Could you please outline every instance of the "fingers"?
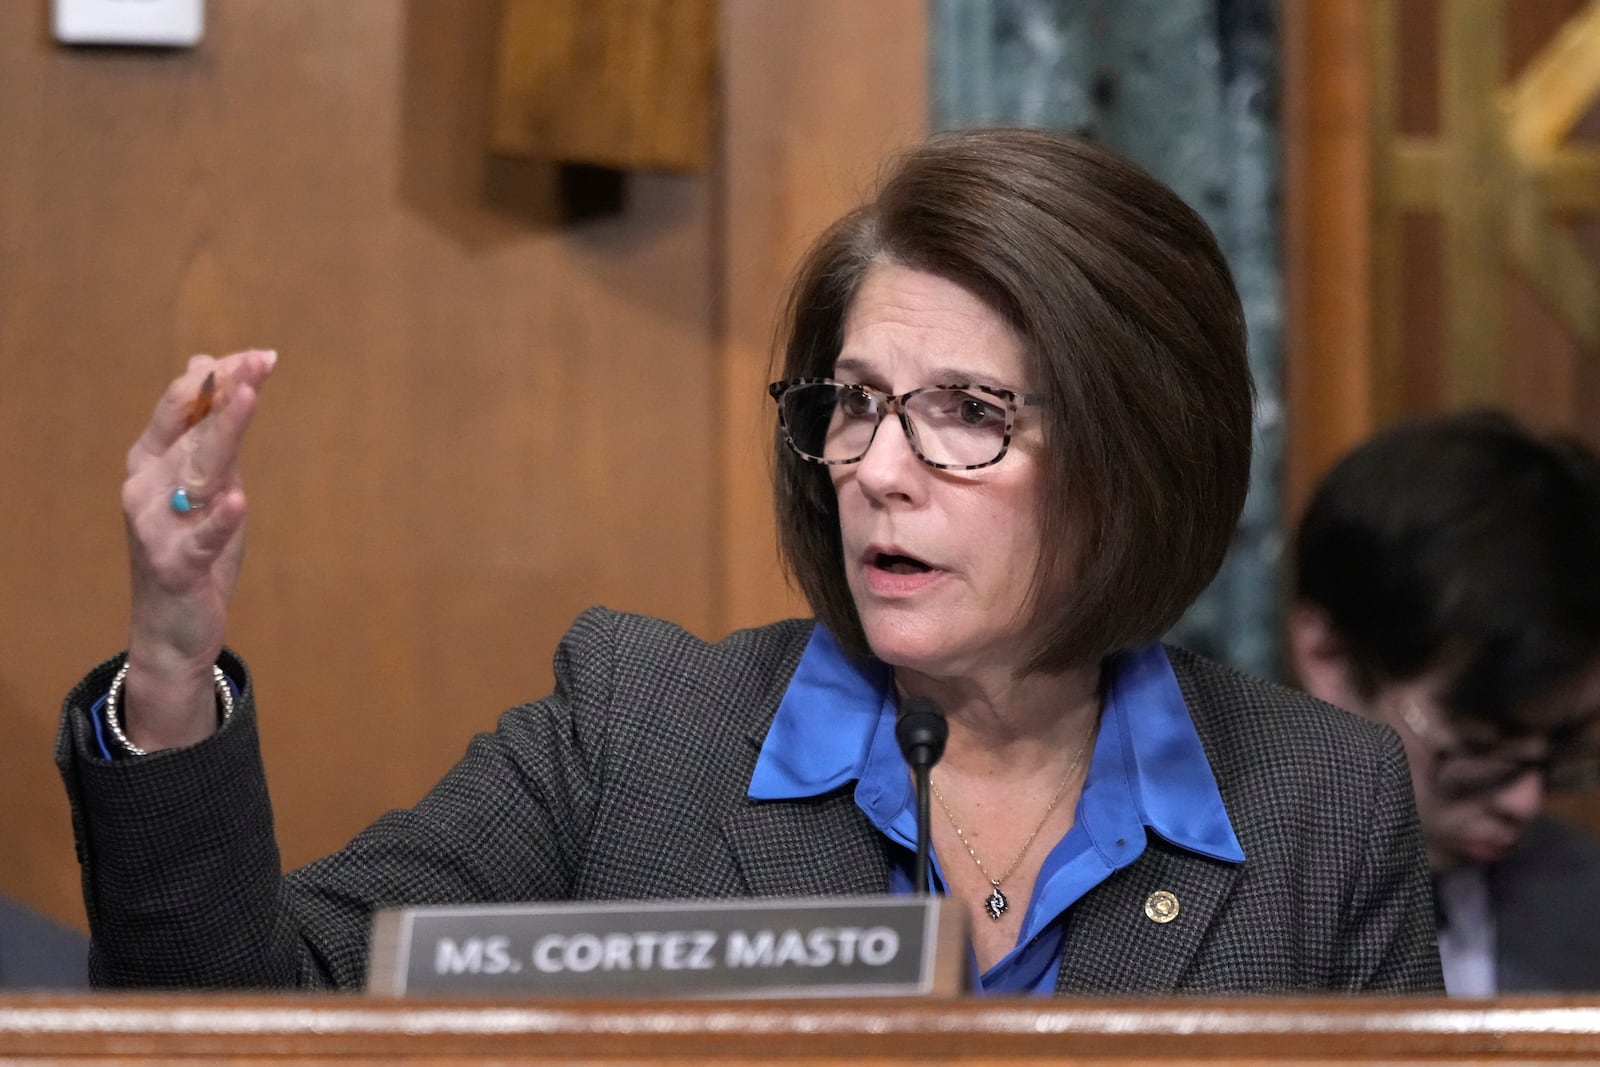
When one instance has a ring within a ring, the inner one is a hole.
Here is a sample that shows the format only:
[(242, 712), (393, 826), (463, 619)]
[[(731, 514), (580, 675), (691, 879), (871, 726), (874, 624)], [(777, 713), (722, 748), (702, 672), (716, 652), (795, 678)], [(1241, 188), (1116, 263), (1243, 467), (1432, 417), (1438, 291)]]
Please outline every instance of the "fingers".
[(172, 472), (173, 487), (183, 486), (196, 503), (202, 504), (237, 480), (238, 458), (243, 437), (254, 416), (257, 397), (255, 389), (249, 384), (233, 386), (220, 409), (215, 409), (203, 423), (183, 434), (167, 455), (176, 463), (161, 464), (162, 469)]
[(242, 526), (246, 513), (246, 503), (244, 491), (236, 485), (220, 492), (207, 502), (201, 514), (188, 531), (191, 550), (197, 557), (192, 561), (198, 565), (205, 565), (222, 553)]
[[(229, 455), (237, 450), (238, 439), (249, 417), (223, 418), (245, 394), (252, 399), (276, 366), (276, 352), (251, 349), (219, 359), (203, 355), (192, 357), (184, 374), (173, 381), (158, 402), (147, 427), (129, 454), (129, 474), (143, 463), (167, 453), (183, 436), (205, 434), (207, 447), (223, 454), (223, 460), (212, 465), (222, 469), (230, 464)], [(208, 377), (212, 379), (208, 404), (196, 404), (205, 389)]]
[(192, 356), (185, 371), (166, 388), (140, 438), (129, 451), (127, 478), (124, 487), (124, 512), (132, 520), (151, 496), (159, 494), (170, 505), (172, 490), (182, 486), (191, 502), (201, 506), (211, 497), (237, 484), (237, 462), (240, 443), (254, 415), (258, 392), (277, 364), (277, 353), (265, 350), (249, 350), (218, 359), (204, 355)]

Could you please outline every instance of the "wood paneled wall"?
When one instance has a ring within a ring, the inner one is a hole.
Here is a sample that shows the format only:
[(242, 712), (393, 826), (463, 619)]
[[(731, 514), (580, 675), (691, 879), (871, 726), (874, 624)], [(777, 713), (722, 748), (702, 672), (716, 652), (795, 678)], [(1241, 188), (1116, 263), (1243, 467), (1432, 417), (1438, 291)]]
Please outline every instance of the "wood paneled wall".
[[(1448, 409), (1445, 303), (1449, 298), (1444, 228), (1438, 212), (1407, 211), (1399, 239), (1384, 244), (1377, 239), (1375, 189), (1380, 111), (1391, 111), (1388, 122), (1398, 133), (1436, 136), (1442, 124), (1440, 6), (1453, 0), (1393, 0), (1386, 4), (1299, 0), (1283, 6), (1285, 233), (1288, 306), (1286, 377), (1290, 411), (1286, 503), (1291, 522), (1326, 469), (1349, 448), (1390, 420)], [(1600, 355), (1577, 342), (1514, 269), (1505, 269), (1487, 318), (1500, 320), (1504, 351), (1493, 386), (1500, 405), (1537, 428), (1573, 432), (1600, 448)], [(1516, 0), (1502, 5), (1503, 80), (1509, 84), (1547, 47), (1562, 24), (1584, 10), (1589, 0)], [(1381, 323), (1374, 290), (1383, 272), (1402, 281), (1394, 323)], [(1380, 82), (1379, 18), (1393, 19), (1394, 79)], [(1591, 217), (1572, 226), (1590, 261), (1600, 263), (1600, 228)], [(1376, 333), (1392, 328), (1400, 338), (1392, 367), (1375, 350)], [(1600, 128), (1600, 111), (1591, 111), (1571, 140), (1591, 147)]]
[(62, 695), (83, 671), (126, 640), (126, 577), (117, 491), (124, 456), (161, 387), (190, 354), (264, 345), (282, 353), (245, 454), (252, 509), (249, 554), (229, 636), (256, 671), (267, 762), (286, 865), (332, 850), (385, 808), (412, 802), (508, 704), (546, 693), (556, 638), (590, 603), (664, 615), (707, 637), (798, 610), (774, 564), (764, 461), (771, 419), (763, 392), (774, 308), (803, 243), (867, 188), (881, 155), (925, 132), (925, 17), (921, 0), (740, 0), (722, 5), (721, 151), (708, 177), (628, 176), (620, 215), (564, 224), (558, 177), (546, 168), (487, 154), (494, 0), (210, 0), (205, 42), (193, 51), (66, 50), (48, 40), (48, 3), (0, 4), (0, 584), (1, 890), (81, 925), (78, 879), (62, 792), (49, 759)]
[(1370, 4), (1325, 0), (1284, 4), (1284, 259), (1288, 313), (1285, 319), (1285, 394), (1288, 408), (1284, 495), (1286, 512), (1298, 515), (1320, 475), (1374, 428), (1372, 357), (1371, 125), (1372, 92), (1368, 77), (1372, 11)]

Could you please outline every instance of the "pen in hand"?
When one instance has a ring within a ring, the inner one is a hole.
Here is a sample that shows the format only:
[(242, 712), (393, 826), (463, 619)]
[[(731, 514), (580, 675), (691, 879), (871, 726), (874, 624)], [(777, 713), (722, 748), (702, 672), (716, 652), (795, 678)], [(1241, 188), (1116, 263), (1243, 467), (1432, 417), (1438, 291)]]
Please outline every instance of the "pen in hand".
[(185, 414), (184, 430), (188, 431), (204, 419), (212, 409), (216, 394), (215, 371), (208, 373), (194, 399), (190, 402)]

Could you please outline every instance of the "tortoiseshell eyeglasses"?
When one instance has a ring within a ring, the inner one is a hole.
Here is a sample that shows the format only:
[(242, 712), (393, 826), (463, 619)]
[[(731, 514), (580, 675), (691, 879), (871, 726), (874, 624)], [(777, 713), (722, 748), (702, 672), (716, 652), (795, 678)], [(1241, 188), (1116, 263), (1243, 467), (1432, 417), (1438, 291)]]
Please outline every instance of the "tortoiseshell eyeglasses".
[(915, 454), (932, 467), (949, 470), (975, 470), (1000, 462), (1010, 446), (1019, 407), (1040, 404), (1043, 397), (975, 384), (933, 385), (894, 396), (871, 387), (824, 378), (797, 378), (771, 383), (768, 391), (778, 404), (780, 424), (789, 447), (808, 461), (829, 465), (856, 463), (865, 456), (884, 417), (895, 414)]

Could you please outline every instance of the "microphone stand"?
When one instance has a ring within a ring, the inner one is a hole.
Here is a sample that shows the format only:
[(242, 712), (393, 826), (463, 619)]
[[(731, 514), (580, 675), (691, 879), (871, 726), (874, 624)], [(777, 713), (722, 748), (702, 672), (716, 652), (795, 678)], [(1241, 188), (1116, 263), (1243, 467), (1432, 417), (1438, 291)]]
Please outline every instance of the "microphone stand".
[(930, 805), (931, 767), (924, 766), (916, 769), (914, 773), (916, 786), (918, 817), (918, 833), (914, 875), (914, 893), (925, 896), (929, 894), (930, 835), (928, 829), (931, 811)]
[(913, 883), (914, 892), (925, 897), (929, 891), (930, 805), (931, 769), (942, 756), (948, 736), (948, 726), (944, 715), (933, 701), (919, 697), (907, 702), (896, 721), (896, 737), (905, 760), (913, 772), (917, 801), (917, 844)]

